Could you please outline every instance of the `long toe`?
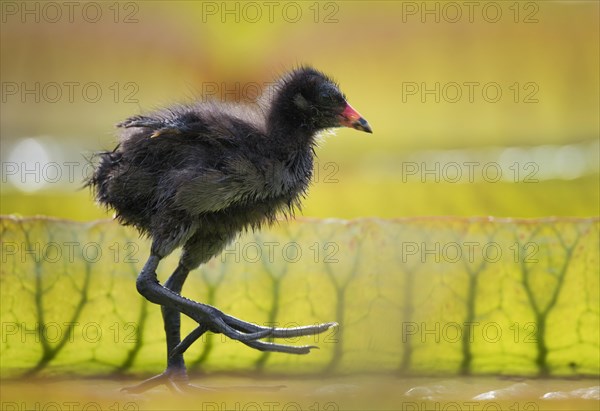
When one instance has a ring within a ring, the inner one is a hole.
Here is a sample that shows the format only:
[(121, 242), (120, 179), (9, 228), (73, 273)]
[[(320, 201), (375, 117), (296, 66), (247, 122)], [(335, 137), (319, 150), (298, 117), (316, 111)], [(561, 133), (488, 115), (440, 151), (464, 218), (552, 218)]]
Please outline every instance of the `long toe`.
[(288, 345), (269, 342), (259, 341), (247, 341), (242, 343), (246, 345), (261, 351), (278, 352), (292, 354), (309, 354), (311, 349), (318, 349), (319, 347), (311, 345), (297, 346)]
[(188, 384), (189, 380), (185, 369), (171, 369), (167, 368), (163, 373), (152, 377), (136, 385), (122, 388), (121, 391), (134, 394), (142, 393), (158, 386), (164, 385), (172, 391), (175, 392), (183, 392), (182, 387)]
[(308, 354), (312, 348), (319, 348), (311, 345), (297, 346), (261, 341), (262, 338), (270, 337), (273, 338), (289, 338), (314, 335), (322, 333), (339, 325), (335, 322), (325, 323), (316, 325), (284, 328), (278, 328), (261, 326), (241, 320), (220, 312), (216, 315), (212, 315), (189, 334), (171, 351), (170, 356), (173, 357), (183, 354), (188, 348), (208, 330), (212, 331), (216, 333), (221, 333), (232, 339), (239, 341), (250, 347), (263, 351), (279, 352), (293, 354)]
[(277, 338), (287, 338), (319, 334), (339, 325), (337, 322), (332, 322), (314, 325), (284, 328), (277, 328), (261, 326), (241, 320), (235, 317), (223, 313), (222, 317), (225, 323), (238, 330), (247, 333), (257, 333), (261, 331), (271, 330), (269, 336)]

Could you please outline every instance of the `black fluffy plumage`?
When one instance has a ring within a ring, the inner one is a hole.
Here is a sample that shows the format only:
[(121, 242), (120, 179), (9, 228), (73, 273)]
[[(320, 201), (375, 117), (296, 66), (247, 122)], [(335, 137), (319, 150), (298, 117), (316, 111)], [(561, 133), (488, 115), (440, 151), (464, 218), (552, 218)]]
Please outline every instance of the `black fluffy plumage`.
[(301, 67), (283, 77), (268, 94), (271, 98), (260, 106), (241, 106), (211, 102), (176, 106), (150, 114), (131, 117), (119, 124), (121, 141), (114, 151), (101, 153), (98, 165), (88, 184), (94, 188), (98, 202), (115, 211), (120, 222), (133, 225), (153, 239), (154, 252), (163, 257), (179, 246), (184, 246), (187, 267), (194, 268), (216, 254), (243, 229), (273, 222), (278, 214), (292, 215), (306, 192), (312, 177), (315, 140), (318, 131), (339, 126), (346, 104), (345, 97), (334, 82), (324, 74), (310, 67)]

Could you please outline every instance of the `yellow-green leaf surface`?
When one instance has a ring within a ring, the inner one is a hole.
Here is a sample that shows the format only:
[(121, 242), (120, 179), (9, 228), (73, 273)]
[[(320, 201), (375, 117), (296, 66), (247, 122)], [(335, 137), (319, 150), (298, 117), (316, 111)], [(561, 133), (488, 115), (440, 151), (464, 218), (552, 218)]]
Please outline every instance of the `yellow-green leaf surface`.
[[(281, 373), (336, 373), (395, 372), (408, 375), (436, 374), (599, 375), (599, 222), (598, 218), (518, 220), (439, 218), (398, 219), (316, 220), (286, 221), (257, 233), (244, 235), (210, 263), (191, 274), (182, 294), (254, 323), (283, 326), (338, 321), (341, 326), (319, 336), (289, 339), (284, 343), (311, 344), (321, 347), (305, 356), (258, 352), (220, 335), (207, 334), (185, 353), (189, 368), (210, 371), (267, 371)], [(50, 219), (2, 217), (1, 221), (1, 321), (2, 375), (37, 374), (104, 374), (136, 372), (160, 372), (165, 365), (165, 344), (159, 307), (145, 301), (135, 290), (135, 278), (148, 255), (148, 240), (110, 220), (86, 223)], [(178, 257), (174, 254), (159, 265), (159, 277), (163, 282), (175, 266)], [(196, 325), (186, 317), (182, 327), (188, 332)]]

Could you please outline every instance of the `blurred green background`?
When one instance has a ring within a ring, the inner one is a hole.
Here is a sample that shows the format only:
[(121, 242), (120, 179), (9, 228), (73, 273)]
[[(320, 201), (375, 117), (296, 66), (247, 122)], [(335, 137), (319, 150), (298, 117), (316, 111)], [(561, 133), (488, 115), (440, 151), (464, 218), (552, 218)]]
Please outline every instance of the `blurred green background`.
[(352, 105), (367, 118), (374, 130), (373, 136), (345, 129), (327, 136), (319, 152), (315, 182), (305, 203), (304, 216), (350, 218), (364, 216), (394, 217), (423, 215), (586, 216), (599, 214), (599, 3), (595, 1), (493, 2), (260, 2), (145, 2), (74, 3), (72, 7), (62, 4), (2, 2), (1, 53), (2, 104), (0, 122), (2, 172), (0, 213), (41, 214), (83, 220), (97, 219), (108, 214), (95, 206), (87, 189), (81, 189), (83, 177), (90, 173), (86, 160), (93, 152), (115, 146), (114, 124), (131, 115), (174, 102), (203, 98), (249, 102), (280, 74), (299, 64), (311, 64), (337, 79)]

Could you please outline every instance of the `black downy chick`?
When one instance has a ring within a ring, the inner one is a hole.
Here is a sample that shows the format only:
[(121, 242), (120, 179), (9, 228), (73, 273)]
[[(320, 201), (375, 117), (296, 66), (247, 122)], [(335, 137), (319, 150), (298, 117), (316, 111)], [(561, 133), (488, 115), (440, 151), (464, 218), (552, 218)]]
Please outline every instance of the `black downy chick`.
[[(115, 211), (121, 224), (132, 225), (152, 239), (151, 254), (137, 280), (137, 289), (149, 301), (161, 305), (167, 340), (167, 368), (165, 372), (127, 390), (138, 393), (161, 383), (189, 388), (183, 356), (184, 351), (206, 331), (223, 334), (258, 350), (302, 354), (308, 353), (313, 346), (292, 346), (262, 341), (266, 337), (279, 338), (319, 334), (337, 323), (291, 328), (263, 327), (234, 318), (213, 307), (184, 298), (179, 295), (189, 272), (217, 255), (244, 229), (254, 229), (273, 222), (279, 214), (294, 215), (311, 181), (317, 133), (325, 129), (344, 126), (372, 133), (369, 124), (347, 103), (344, 95), (329, 77), (310, 67), (300, 67), (287, 74), (276, 83), (264, 107), (244, 107), (213, 102), (174, 106), (151, 114), (132, 117), (117, 125), (122, 129), (119, 145), (112, 151), (101, 153), (94, 173), (88, 182), (100, 204)], [(178, 267), (163, 286), (157, 280), (156, 269), (160, 261), (180, 246), (184, 248)], [(182, 341), (180, 337), (180, 312), (190, 317), (200, 325)]]

